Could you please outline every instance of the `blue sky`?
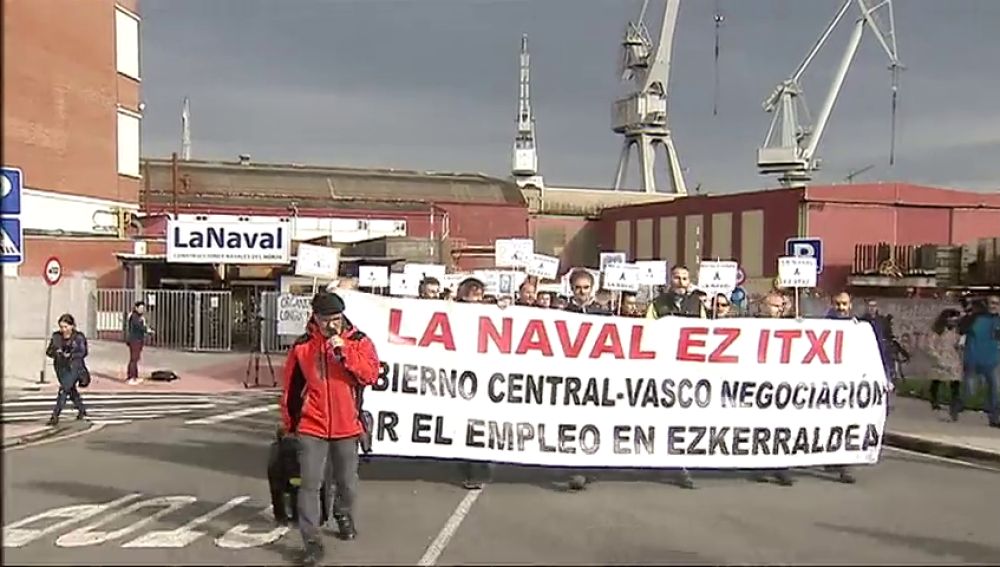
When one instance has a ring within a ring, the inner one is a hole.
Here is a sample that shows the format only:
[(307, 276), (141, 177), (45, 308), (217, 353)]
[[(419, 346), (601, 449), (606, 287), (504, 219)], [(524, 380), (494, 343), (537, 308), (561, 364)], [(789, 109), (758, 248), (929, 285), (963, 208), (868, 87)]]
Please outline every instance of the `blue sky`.
[[(626, 21), (636, 16), (640, 0), (142, 0), (143, 42), (144, 156), (164, 157), (179, 149), (181, 99), (190, 96), (193, 119), (193, 158), (234, 159), (240, 153), (252, 154), (254, 161), (481, 172), (506, 178), (509, 172), (516, 100), (518, 52), (522, 32), (529, 35), (541, 171), (549, 185), (610, 186), (622, 141), (610, 128), (610, 104), (620, 92), (617, 71), (620, 39)], [(870, 35), (865, 36), (818, 152), (825, 165), (816, 180), (840, 183), (850, 171), (875, 165), (856, 181), (892, 180), (981, 190), (1000, 189), (1000, 33), (1000, 0), (895, 0), (899, 53), (907, 69), (902, 75), (895, 167), (889, 168), (889, 76), (886, 57)], [(689, 187), (701, 184), (705, 191), (726, 192), (775, 186), (773, 180), (756, 174), (755, 155), (770, 123), (760, 104), (776, 85), (793, 71), (839, 6), (839, 0), (688, 0), (682, 3), (675, 40), (671, 87), (671, 124)], [(811, 111), (817, 113), (847, 41), (848, 27), (842, 25), (806, 75), (803, 85)], [(714, 15), (717, 4), (726, 18), (721, 33), (720, 114), (712, 116)], [(659, 14), (662, 0), (651, 0), (652, 13)]]

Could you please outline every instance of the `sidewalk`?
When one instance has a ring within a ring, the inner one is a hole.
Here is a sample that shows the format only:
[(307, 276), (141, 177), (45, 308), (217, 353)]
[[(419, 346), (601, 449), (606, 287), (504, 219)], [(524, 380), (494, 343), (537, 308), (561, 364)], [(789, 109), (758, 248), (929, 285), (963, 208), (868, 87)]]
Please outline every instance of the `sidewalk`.
[[(179, 393), (216, 393), (243, 390), (251, 355), (247, 353), (196, 353), (145, 347), (140, 364), (140, 378), (146, 378), (155, 370), (172, 370), (181, 378), (172, 382), (154, 382), (146, 380), (139, 384), (129, 386), (126, 382), (128, 351), (124, 344), (112, 341), (91, 340), (88, 344), (89, 350), (87, 363), (92, 375), (92, 382), (86, 391), (161, 391)], [(4, 346), (3, 379), (4, 397), (33, 391), (54, 392), (57, 387), (50, 360), (45, 367), (46, 384), (38, 384), (45, 342), (39, 339), (6, 339)], [(272, 381), (266, 358), (260, 356), (260, 383), (270, 388)], [(281, 383), (284, 355), (271, 355), (276, 380)], [(253, 382), (253, 369), (248, 381)]]
[(1000, 429), (988, 427), (986, 416), (980, 412), (964, 412), (958, 422), (951, 422), (947, 410), (933, 411), (927, 401), (899, 396), (895, 398), (892, 411), (889, 415), (885, 437), (886, 444), (906, 449), (948, 457), (961, 457), (1000, 462)]

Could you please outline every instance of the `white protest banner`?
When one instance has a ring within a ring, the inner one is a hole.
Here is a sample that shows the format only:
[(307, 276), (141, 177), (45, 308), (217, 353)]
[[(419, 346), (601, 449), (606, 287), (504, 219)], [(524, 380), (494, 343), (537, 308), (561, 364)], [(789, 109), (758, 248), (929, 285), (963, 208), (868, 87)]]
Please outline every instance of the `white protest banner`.
[(668, 265), (667, 261), (661, 260), (647, 260), (643, 261), (637, 261), (633, 263), (639, 267), (640, 272), (639, 281), (641, 285), (666, 285), (668, 277)]
[(737, 286), (739, 274), (739, 264), (734, 261), (710, 261), (704, 260), (700, 263), (698, 275), (697, 287), (706, 293), (710, 298), (718, 294), (730, 295)]
[(319, 278), (336, 278), (339, 270), (339, 249), (300, 243), (296, 252), (295, 275)]
[(634, 264), (614, 264), (607, 266), (603, 274), (603, 288), (612, 291), (624, 291), (633, 292), (638, 291), (640, 283), (640, 268)]
[(558, 275), (560, 261), (559, 257), (537, 254), (533, 254), (529, 262), (526, 266), (526, 273), (529, 275), (547, 279), (555, 279)]
[(524, 267), (531, 258), (534, 253), (534, 241), (531, 239), (499, 239), (495, 241), (495, 265), (498, 267)]
[(311, 296), (286, 293), (280, 293), (277, 298), (276, 325), (276, 333), (280, 336), (298, 336), (305, 332), (306, 324), (312, 312), (311, 303)]
[(359, 266), (359, 286), (369, 288), (383, 288), (389, 286), (389, 270), (388, 266), (371, 265)]
[(365, 396), (365, 408), (374, 414), (374, 452), (381, 455), (476, 460), (567, 467), (733, 468), (750, 469), (875, 463), (879, 457), (885, 423), (887, 384), (872, 326), (845, 320), (735, 319), (694, 321), (682, 318), (652, 320), (598, 317), (548, 310), (388, 298), (348, 290), (343, 293), (348, 317), (374, 342), (381, 361), (379, 380)]
[(390, 273), (389, 280), (390, 294), (394, 296), (405, 297), (417, 297), (419, 289), (419, 281), (409, 277), (402, 273)]
[(803, 256), (796, 256), (792, 257), (778, 257), (778, 287), (785, 288), (812, 288), (817, 286), (817, 262), (815, 257)]
[(608, 266), (616, 264), (625, 264), (628, 258), (624, 252), (602, 252), (599, 256), (599, 271), (604, 272)]
[(446, 274), (446, 266), (437, 264), (427, 264), (409, 263), (404, 266), (403, 273), (416, 281), (417, 285), (424, 279), (428, 277), (432, 277), (436, 279), (440, 282)]

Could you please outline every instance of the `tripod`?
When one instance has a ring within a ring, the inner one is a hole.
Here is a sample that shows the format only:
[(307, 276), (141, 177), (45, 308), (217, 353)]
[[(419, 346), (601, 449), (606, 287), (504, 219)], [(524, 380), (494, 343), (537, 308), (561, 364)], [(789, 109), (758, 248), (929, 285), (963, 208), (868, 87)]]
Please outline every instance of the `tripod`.
[[(278, 384), (276, 378), (273, 364), (270, 353), (264, 346), (261, 326), (264, 321), (263, 317), (257, 316), (254, 327), (252, 329), (256, 334), (252, 341), (253, 345), (252, 350), (249, 356), (243, 384), (245, 389), (268, 387), (260, 383), (261, 355), (265, 357), (267, 365), (271, 378), (271, 383), (270, 387), (277, 387)], [(250, 381), (252, 371), (253, 377), (253, 382)]]

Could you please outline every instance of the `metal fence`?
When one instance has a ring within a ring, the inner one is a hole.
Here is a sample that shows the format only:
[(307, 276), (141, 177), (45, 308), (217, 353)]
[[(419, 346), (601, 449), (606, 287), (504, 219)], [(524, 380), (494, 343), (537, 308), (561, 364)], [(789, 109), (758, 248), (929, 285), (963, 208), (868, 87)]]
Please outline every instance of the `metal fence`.
[(125, 340), (128, 318), (136, 301), (144, 301), (146, 305), (146, 323), (155, 332), (147, 338), (147, 344), (156, 347), (196, 351), (228, 351), (232, 349), (233, 309), (231, 291), (157, 290), (97, 289), (94, 303), (97, 338), (104, 340)]

